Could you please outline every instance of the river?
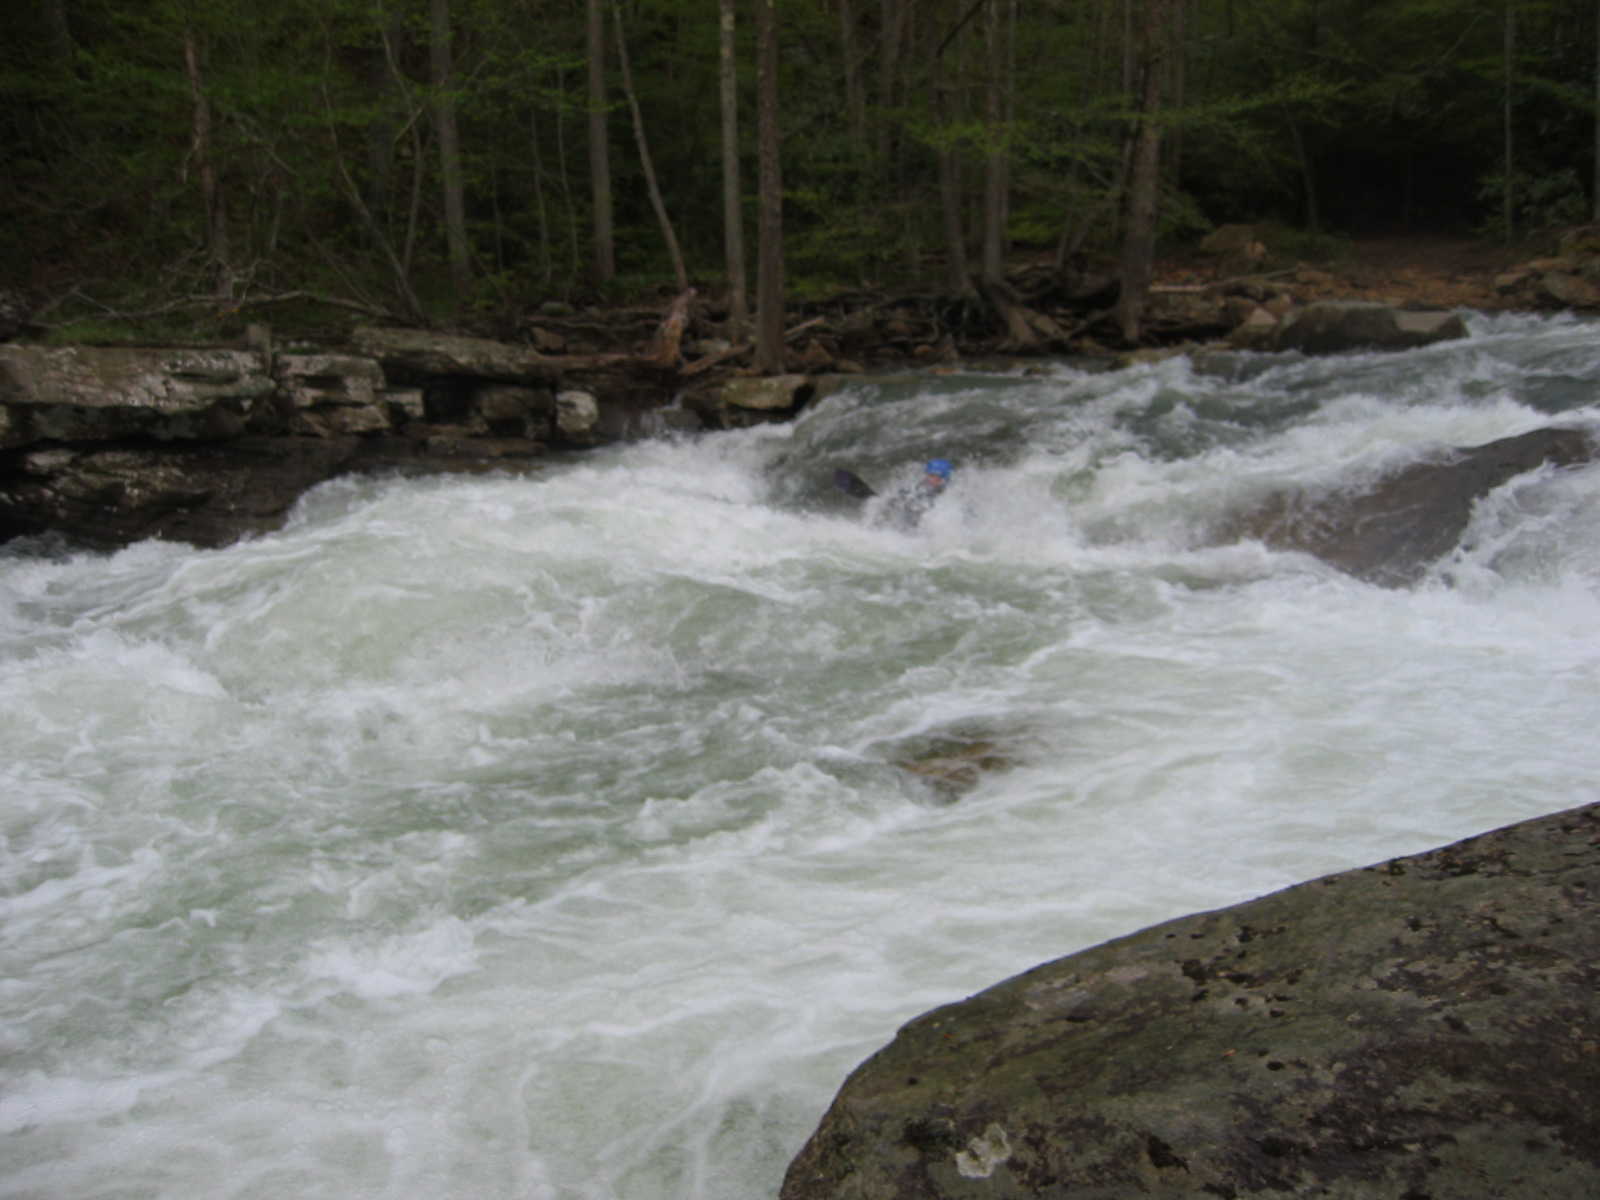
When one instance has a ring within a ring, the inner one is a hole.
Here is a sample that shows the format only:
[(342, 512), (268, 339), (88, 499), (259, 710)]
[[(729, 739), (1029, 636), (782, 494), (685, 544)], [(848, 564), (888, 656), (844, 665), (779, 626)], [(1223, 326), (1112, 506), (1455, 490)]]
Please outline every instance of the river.
[[(1542, 470), (1517, 478), (1481, 503), (1460, 549), (1413, 589), (1375, 588), (1302, 555), (1216, 538), (1230, 516), (1283, 487), (1355, 487), (1425, 453), (1551, 425), (1595, 426), (1600, 338), (1576, 320), (1473, 316), (1467, 341), (1389, 356), (1176, 358), (1096, 375), (1065, 365), (862, 381), (781, 426), (607, 448), (523, 476), (339, 480), (309, 493), (282, 531), (208, 552), (155, 541), (99, 556), (10, 548), (0, 570), (0, 1197), (34, 1200), (378, 1200), (745, 1200), (770, 1196), (845, 1075), (914, 1014), (1122, 932), (1595, 799), (1600, 781), (1600, 469)], [(829, 484), (839, 466), (890, 490), (934, 453), (956, 461), (955, 483), (913, 533), (878, 524)], [(951, 741), (992, 744), (995, 767), (957, 796), (900, 765)]]

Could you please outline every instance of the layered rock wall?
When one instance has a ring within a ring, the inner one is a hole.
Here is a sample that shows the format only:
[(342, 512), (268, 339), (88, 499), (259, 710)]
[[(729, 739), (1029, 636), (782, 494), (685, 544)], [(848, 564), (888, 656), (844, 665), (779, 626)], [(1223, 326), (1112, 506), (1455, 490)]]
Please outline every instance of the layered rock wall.
[(619, 439), (730, 421), (713, 403), (696, 412), (677, 403), (676, 379), (616, 355), (554, 360), (526, 346), (409, 330), (370, 328), (356, 331), (351, 346), (338, 352), (272, 348), (263, 331), (250, 348), (53, 347), (23, 343), (0, 345), (0, 541), (50, 532), (79, 544), (109, 548), (152, 536), (212, 546), (276, 525), (306, 488), (337, 474), (359, 470), (424, 472), (527, 468), (547, 453), (587, 448)]

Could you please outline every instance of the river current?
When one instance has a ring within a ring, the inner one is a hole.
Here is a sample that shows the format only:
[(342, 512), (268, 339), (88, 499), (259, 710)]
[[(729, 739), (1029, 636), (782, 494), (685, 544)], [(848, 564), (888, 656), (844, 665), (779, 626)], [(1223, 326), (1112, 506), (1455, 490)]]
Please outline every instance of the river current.
[[(1460, 548), (1414, 589), (1379, 589), (1303, 556), (1218, 537), (1230, 517), (1283, 487), (1354, 488), (1424, 454), (1544, 426), (1600, 424), (1597, 327), (1563, 319), (1472, 317), (1469, 340), (1394, 356), (1181, 358), (1100, 375), (1057, 366), (861, 381), (788, 425), (604, 449), (518, 477), (338, 480), (307, 495), (284, 530), (216, 551), (149, 542), (106, 556), (10, 549), (0, 571), (0, 1197), (33, 1200), (546, 1200), (769, 1198), (845, 1075), (910, 1017), (1041, 962), (1147, 925), (1598, 798), (1600, 766), (1600, 469), (1537, 470), (1481, 501)], [(955, 484), (913, 533), (877, 523), (829, 483), (842, 466), (889, 490), (935, 453), (956, 461)], [(948, 742), (993, 744), (995, 767), (957, 796), (901, 765)]]

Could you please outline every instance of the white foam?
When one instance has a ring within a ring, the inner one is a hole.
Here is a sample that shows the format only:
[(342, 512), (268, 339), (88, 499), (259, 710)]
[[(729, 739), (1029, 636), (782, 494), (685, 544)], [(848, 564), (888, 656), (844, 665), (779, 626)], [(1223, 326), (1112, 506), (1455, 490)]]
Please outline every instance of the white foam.
[[(1234, 384), (1174, 360), (1121, 374), (945, 379), (925, 397), (912, 382), (818, 406), (796, 427), (611, 449), (527, 478), (339, 481), (308, 496), (285, 531), (216, 552), (151, 546), (108, 557), (1, 565), (0, 890), (0, 1041), (12, 1061), (0, 1121), (31, 1158), (0, 1180), (0, 1196), (91, 1194), (109, 1176), (144, 1194), (641, 1198), (767, 1196), (845, 1073), (911, 1016), (1043, 960), (1161, 919), (1463, 835), (1595, 794), (1600, 556), (1593, 483), (1584, 472), (1535, 472), (1481, 503), (1464, 549), (1416, 590), (1379, 590), (1306, 558), (1206, 537), (1229, 511), (1287, 483), (1346, 484), (1427, 447), (1491, 440), (1544, 421), (1511, 399), (1521, 372), (1583, 369), (1584, 331), (1563, 323), (1488, 322), (1469, 344), (1419, 357), (1288, 360)], [(966, 432), (975, 438), (951, 494), (913, 535), (770, 504), (768, 465), (800, 444), (842, 454), (857, 434), (893, 471)], [(898, 764), (943, 738), (995, 741), (1005, 762), (954, 801)]]

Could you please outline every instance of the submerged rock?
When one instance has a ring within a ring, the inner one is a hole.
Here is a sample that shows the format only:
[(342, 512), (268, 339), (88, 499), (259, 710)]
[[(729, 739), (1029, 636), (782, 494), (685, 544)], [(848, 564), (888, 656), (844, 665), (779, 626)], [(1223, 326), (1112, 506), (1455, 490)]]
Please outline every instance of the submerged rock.
[(1016, 765), (1015, 750), (992, 736), (959, 732), (913, 739), (899, 749), (894, 761), (898, 767), (924, 781), (937, 797), (946, 801), (953, 801), (973, 790), (988, 776), (1010, 770)]
[(1600, 1191), (1600, 807), (1592, 805), (1485, 834), (1438, 850), (1316, 880), (1232, 908), (1185, 917), (1050, 963), (914, 1020), (852, 1074), (785, 1178), (781, 1200), (937, 1200), (961, 1197), (1453, 1197), (1590, 1198)]

